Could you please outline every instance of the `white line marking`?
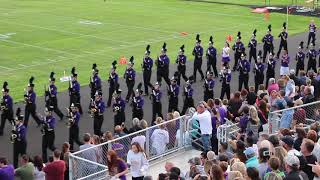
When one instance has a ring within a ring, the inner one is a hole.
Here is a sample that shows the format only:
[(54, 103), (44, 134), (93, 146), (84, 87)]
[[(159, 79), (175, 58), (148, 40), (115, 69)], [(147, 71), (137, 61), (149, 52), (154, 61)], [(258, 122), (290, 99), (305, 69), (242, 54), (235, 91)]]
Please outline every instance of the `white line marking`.
[(10, 71), (15, 69), (3, 66), (0, 66), (0, 68), (7, 69), (5, 70), (10, 70)]
[(27, 65), (22, 64), (18, 64), (18, 65), (23, 67), (27, 67)]

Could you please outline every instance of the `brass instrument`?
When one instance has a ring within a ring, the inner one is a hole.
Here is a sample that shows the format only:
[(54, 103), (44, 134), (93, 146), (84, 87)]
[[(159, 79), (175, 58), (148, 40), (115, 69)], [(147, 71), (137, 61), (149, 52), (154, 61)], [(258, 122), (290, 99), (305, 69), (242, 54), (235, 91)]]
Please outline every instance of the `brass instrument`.
[(42, 119), (41, 126), (40, 130), (42, 135), (45, 135), (45, 132), (49, 130), (49, 126), (47, 122), (47, 117), (46, 116), (41, 118)]
[(97, 111), (97, 109), (96, 104), (94, 99), (91, 99), (91, 103), (90, 116), (93, 118), (95, 114)]
[(10, 137), (11, 144), (12, 143), (13, 143), (17, 140), (18, 134), (17, 136), (16, 126), (14, 122), (14, 121), (11, 122), (12, 128), (12, 132), (11, 130), (12, 133)]
[(24, 90), (25, 92), (24, 96), (25, 102), (25, 103), (29, 103), (29, 91), (25, 88)]
[(7, 110), (6, 104), (4, 100), (4, 98), (2, 98), (0, 105), (0, 110), (2, 111)]
[(72, 108), (65, 108), (67, 109), (68, 119), (66, 123), (67, 127), (70, 128), (74, 123), (75, 122), (73, 113), (71, 109)]

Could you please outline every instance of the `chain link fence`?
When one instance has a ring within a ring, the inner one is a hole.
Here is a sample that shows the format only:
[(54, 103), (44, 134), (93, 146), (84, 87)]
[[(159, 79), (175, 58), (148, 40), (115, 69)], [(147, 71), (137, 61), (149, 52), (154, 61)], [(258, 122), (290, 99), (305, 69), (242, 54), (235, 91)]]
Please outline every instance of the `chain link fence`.
[[(171, 120), (167, 121), (163, 123), (120, 137), (84, 150), (73, 153), (70, 157), (69, 164), (70, 180), (99, 179), (103, 179), (110, 178), (107, 166), (108, 159), (107, 158), (107, 152), (110, 150), (114, 150), (120, 158), (126, 161), (127, 154), (130, 149), (133, 142), (138, 142), (144, 150), (147, 156), (149, 163), (164, 156), (185, 148), (191, 144), (191, 137), (190, 132), (198, 130), (192, 128), (190, 118), (194, 114), (190, 114)], [(195, 141), (199, 141), (196, 138)]]

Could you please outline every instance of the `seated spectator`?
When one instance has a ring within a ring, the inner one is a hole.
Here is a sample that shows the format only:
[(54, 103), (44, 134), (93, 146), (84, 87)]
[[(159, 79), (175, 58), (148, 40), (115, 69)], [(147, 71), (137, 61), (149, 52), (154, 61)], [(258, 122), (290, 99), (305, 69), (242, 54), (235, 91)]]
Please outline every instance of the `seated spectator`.
[(265, 174), (263, 179), (266, 179), (273, 173), (280, 177), (280, 178), (284, 178), (285, 176), (284, 172), (279, 170), (281, 163), (280, 165), (280, 161), (279, 158), (273, 156), (273, 158), (272, 156), (269, 160), (269, 164), (268, 162), (270, 169), (271, 167), (271, 171), (266, 173), (267, 174)]
[(304, 172), (299, 170), (300, 164), (299, 158), (294, 155), (289, 155), (285, 157), (285, 167), (287, 175), (286, 176), (283, 180), (299, 180), (304, 179), (302, 180), (307, 180), (309, 179), (307, 175)]
[(312, 154), (312, 152), (314, 148), (314, 142), (312, 140), (308, 139), (304, 139), (301, 145), (301, 152), (305, 158), (306, 159), (306, 165), (301, 167), (301, 170), (307, 174), (309, 179), (313, 179), (314, 177), (314, 173), (312, 171), (312, 167), (308, 165), (307, 164), (315, 164), (316, 160), (317, 161), (316, 157)]
[(29, 157), (27, 155), (23, 155), (21, 158), (21, 166), (15, 170), (15, 176), (16, 176), (22, 180), (33, 180), (34, 178), (34, 167), (33, 163), (29, 162)]
[(256, 156), (255, 149), (251, 147), (247, 148), (246, 149), (244, 152), (244, 155), (245, 153), (247, 159), (246, 164), (247, 169), (249, 167), (258, 167), (259, 163), (257, 158)]
[(161, 155), (162, 154), (166, 151), (166, 147), (169, 142), (169, 134), (167, 130), (165, 130), (165, 125), (161, 123), (165, 122), (163, 121), (160, 122), (159, 129), (155, 129), (151, 136), (151, 144), (155, 154), (157, 155)]
[(60, 160), (61, 152), (59, 150), (55, 150), (53, 154), (53, 162), (50, 163), (46, 165), (43, 169), (46, 175), (46, 180), (64, 180), (64, 174), (66, 170), (66, 166), (64, 161)]
[(35, 168), (34, 169), (34, 179), (37, 180), (45, 180), (45, 172), (43, 172), (43, 168), (44, 166), (43, 161), (41, 157), (42, 156), (38, 156), (38, 155), (34, 157), (33, 162)]
[(4, 157), (0, 157), (0, 180), (14, 180), (14, 169), (13, 165), (9, 164), (8, 163), (7, 159)]

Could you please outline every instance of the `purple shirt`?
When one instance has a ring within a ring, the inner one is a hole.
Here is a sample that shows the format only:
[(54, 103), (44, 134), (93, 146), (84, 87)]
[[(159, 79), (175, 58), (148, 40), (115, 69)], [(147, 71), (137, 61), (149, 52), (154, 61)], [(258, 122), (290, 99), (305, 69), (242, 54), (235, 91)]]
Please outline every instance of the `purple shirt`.
[(0, 168), (0, 180), (14, 180), (14, 169), (13, 165), (8, 165), (5, 167)]
[(225, 123), (225, 118), (227, 118), (227, 112), (225, 108), (221, 107), (220, 107), (216, 110), (219, 112), (220, 116), (220, 123), (221, 125)]
[(36, 95), (34, 91), (29, 91), (28, 94), (27, 99), (29, 100), (27, 100), (29, 104), (34, 104), (36, 99)]
[(51, 97), (55, 97), (57, 94), (57, 87), (56, 86), (52, 84), (52, 85), (49, 86), (50, 90), (49, 92), (50, 92)]

